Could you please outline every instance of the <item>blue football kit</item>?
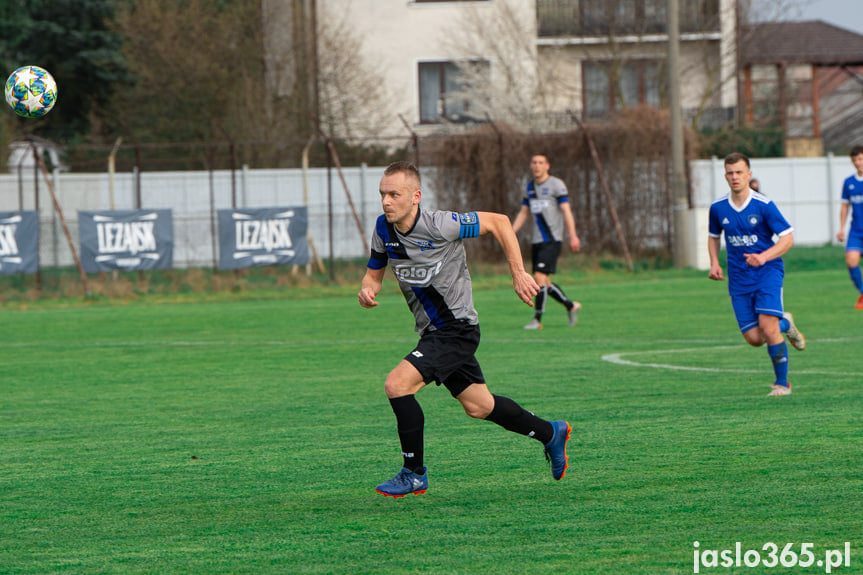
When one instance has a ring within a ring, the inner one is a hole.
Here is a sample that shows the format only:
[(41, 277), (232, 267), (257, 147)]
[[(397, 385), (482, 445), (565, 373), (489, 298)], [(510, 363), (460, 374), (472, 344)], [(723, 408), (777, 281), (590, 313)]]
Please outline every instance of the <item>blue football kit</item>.
[(853, 250), (854, 251), (863, 252), (863, 179), (859, 179), (855, 174), (846, 178), (843, 184), (842, 195), (842, 202), (849, 204), (851, 215), (851, 223), (848, 234), (845, 251)]
[[(745, 334), (759, 326), (759, 315), (769, 315), (778, 317), (780, 330), (788, 334), (797, 349), (803, 349), (806, 341), (793, 325), (790, 315), (783, 313), (783, 294), (784, 266), (781, 258), (775, 258), (760, 266), (749, 266), (746, 261), (746, 254), (762, 253), (775, 245), (774, 236), (781, 237), (792, 233), (793, 229), (774, 203), (764, 195), (750, 189), (748, 197), (740, 207), (735, 206), (729, 194), (713, 203), (709, 211), (709, 236), (716, 239), (725, 234), (729, 288), (732, 304), (740, 331)], [(768, 344), (767, 351), (773, 365), (775, 379), (771, 395), (784, 395), (790, 393), (788, 378), (788, 354), (784, 338), (780, 343)]]
[(729, 194), (712, 203), (709, 213), (709, 236), (717, 239), (724, 232), (727, 255), (728, 281), (729, 292), (741, 331), (745, 332), (758, 324), (757, 314), (773, 315), (781, 318), (783, 314), (782, 291), (784, 276), (784, 265), (781, 258), (775, 258), (758, 267), (749, 266), (746, 262), (745, 254), (761, 253), (774, 245), (773, 236), (783, 236), (793, 232), (793, 228), (770, 199), (759, 193), (750, 190), (750, 195), (740, 208), (734, 205)]

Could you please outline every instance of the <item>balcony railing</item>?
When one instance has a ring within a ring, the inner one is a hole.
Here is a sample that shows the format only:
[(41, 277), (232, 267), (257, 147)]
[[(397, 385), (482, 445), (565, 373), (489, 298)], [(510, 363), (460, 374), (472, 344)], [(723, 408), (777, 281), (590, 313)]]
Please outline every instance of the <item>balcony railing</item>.
[[(536, 4), (539, 38), (584, 37), (660, 34), (667, 34), (667, 0), (537, 0)], [(680, 29), (682, 33), (696, 33), (719, 32), (719, 0), (680, 0)]]

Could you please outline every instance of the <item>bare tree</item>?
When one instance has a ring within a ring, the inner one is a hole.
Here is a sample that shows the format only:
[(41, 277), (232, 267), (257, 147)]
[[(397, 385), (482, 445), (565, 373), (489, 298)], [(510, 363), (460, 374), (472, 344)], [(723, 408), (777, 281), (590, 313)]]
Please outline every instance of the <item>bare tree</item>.
[[(681, 77), (687, 77), (693, 74), (702, 73), (706, 81), (697, 106), (691, 110), (691, 125), (695, 128), (701, 125), (703, 116), (710, 108), (715, 107), (718, 93), (730, 83), (739, 82), (741, 52), (754, 39), (757, 32), (753, 25), (757, 23), (774, 22), (799, 18), (803, 6), (811, 4), (813, 0), (738, 0), (733, 4), (736, 41), (728, 46), (717, 58), (710, 55), (707, 43), (703, 42), (699, 45), (701, 57), (681, 69)], [(736, 66), (727, 74), (723, 74), (719, 62), (727, 58), (735, 58)], [(742, 105), (742, 95), (741, 88), (738, 84), (738, 107)]]
[(115, 116), (141, 139), (168, 139), (179, 141), (224, 139), (226, 134), (236, 140), (268, 137), (280, 128), (276, 117), (265, 117), (265, 107), (260, 104), (268, 95), (262, 88), (264, 72), (261, 57), (259, 2), (214, 3), (203, 0), (191, 0), (180, 3), (167, 0), (136, 0), (136, 3), (118, 3), (116, 26), (124, 38), (124, 53), (130, 70), (138, 80), (116, 99)]
[(376, 136), (385, 116), (393, 114), (383, 79), (363, 55), (362, 40), (350, 26), (350, 16), (344, 5), (319, 15), (316, 35), (308, 0), (243, 0), (235, 2), (214, 2), (207, 0), (140, 0), (119, 4), (115, 26), (124, 38), (124, 55), (137, 82), (123, 90), (115, 101), (114, 116), (137, 141), (207, 142), (228, 140), (246, 143), (244, 161), (273, 166), (298, 163), (302, 146), (318, 131), (314, 115), (319, 114), (321, 128), (332, 137), (343, 139)]
[(375, 68), (373, 61), (365, 54), (362, 37), (357, 34), (351, 24), (350, 6), (345, 1), (336, 7), (328, 3), (318, 18), (318, 83), (321, 127), (329, 136), (350, 141), (359, 138), (372, 138), (380, 135), (384, 127), (391, 123), (393, 116), (397, 114), (383, 74)]
[(802, 8), (808, 5), (814, 4), (817, 0), (739, 0), (738, 5), (741, 21), (746, 23), (761, 22), (774, 22), (799, 19), (802, 12)]
[[(454, 27), (454, 33), (448, 40), (446, 47), (451, 53), (464, 55), (460, 63), (462, 91), (455, 94), (446, 94), (448, 98), (470, 102), (471, 116), (480, 119), (490, 119), (507, 123), (521, 129), (540, 131), (548, 127), (546, 121), (552, 109), (551, 94), (571, 91), (574, 87), (565, 75), (559, 74), (541, 63), (537, 52), (535, 17), (525, 18), (523, 3), (510, 0), (502, 0), (494, 4), (494, 13), (491, 17), (478, 6), (467, 6), (460, 21)], [(490, 62), (490, 71), (488, 66), (477, 65), (481, 62)]]

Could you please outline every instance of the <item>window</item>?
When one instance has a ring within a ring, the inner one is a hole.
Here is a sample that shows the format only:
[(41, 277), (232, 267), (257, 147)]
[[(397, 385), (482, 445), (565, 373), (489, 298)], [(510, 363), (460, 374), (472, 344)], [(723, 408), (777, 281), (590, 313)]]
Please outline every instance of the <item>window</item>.
[(644, 86), (644, 98), (642, 103), (657, 108), (661, 107), (667, 96), (665, 89), (665, 68), (658, 63), (652, 62), (645, 62), (642, 68), (642, 79)]
[(644, 12), (643, 16), (645, 29), (654, 32), (665, 32), (667, 29), (667, 0), (646, 0), (644, 4)]
[[(540, 37), (593, 36), (640, 34), (667, 34), (667, 0), (536, 0), (537, 21), (539, 26), (538, 33)], [(691, 33), (712, 31), (719, 32), (720, 0), (680, 0), (680, 31)]]
[(589, 117), (603, 117), (608, 115), (610, 108), (610, 81), (607, 66), (584, 63), (584, 107), (585, 115)]
[(607, 7), (604, 3), (598, 2), (589, 2), (582, 6), (582, 17), (583, 29), (580, 33), (600, 33), (604, 34), (608, 32), (608, 22)]
[(663, 72), (664, 68), (659, 62), (644, 60), (625, 62), (616, 66), (614, 62), (585, 62), (583, 66), (584, 88), (584, 114), (589, 117), (606, 117), (612, 112), (639, 105), (647, 105), (657, 107), (662, 106), (665, 86)]
[(609, 8), (612, 12), (612, 20), (615, 29), (626, 30), (631, 30), (635, 29), (636, 19), (636, 4), (635, 0), (619, 0)]
[(686, 32), (690, 32), (706, 30), (719, 30), (719, 17), (720, 11), (719, 4), (719, 0), (690, 0), (681, 2), (680, 7), (679, 20), (681, 31)]
[(474, 120), (471, 114), (473, 99), (478, 97), (477, 89), (489, 81), (489, 63), (485, 61), (466, 61), (457, 63), (449, 61), (441, 62), (421, 62), (418, 67), (420, 123), (439, 123), (443, 121), (460, 122)]

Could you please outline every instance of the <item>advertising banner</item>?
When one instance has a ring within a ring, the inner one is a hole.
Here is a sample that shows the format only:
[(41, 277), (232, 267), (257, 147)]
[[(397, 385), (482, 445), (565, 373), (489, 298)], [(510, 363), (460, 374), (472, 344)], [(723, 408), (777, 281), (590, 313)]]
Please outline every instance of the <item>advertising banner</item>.
[(171, 209), (152, 210), (82, 211), (78, 211), (82, 266), (86, 272), (100, 272), (118, 270), (127, 271), (161, 269), (171, 269), (173, 265), (174, 232)]
[(0, 212), (0, 274), (8, 275), (15, 274), (34, 274), (38, 272), (38, 235), (39, 231), (38, 216), (35, 211), (22, 211), (20, 212)]
[(256, 266), (279, 265), (305, 265), (308, 261), (308, 246), (307, 235), (308, 223), (306, 207), (225, 209), (218, 211), (219, 229), (219, 268), (224, 269), (236, 269)]

